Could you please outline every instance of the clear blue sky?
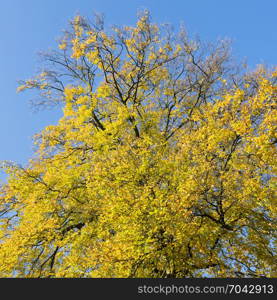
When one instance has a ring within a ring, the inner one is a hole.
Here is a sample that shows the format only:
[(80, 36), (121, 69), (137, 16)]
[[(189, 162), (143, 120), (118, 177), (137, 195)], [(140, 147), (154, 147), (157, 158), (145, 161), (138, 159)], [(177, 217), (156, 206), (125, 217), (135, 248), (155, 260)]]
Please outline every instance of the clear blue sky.
[[(104, 13), (107, 24), (135, 24), (137, 10), (145, 8), (150, 9), (154, 22), (170, 23), (177, 27), (180, 22), (184, 23), (190, 34), (197, 34), (203, 39), (213, 41), (221, 37), (230, 37), (233, 41), (233, 54), (239, 58), (246, 58), (250, 66), (254, 68), (258, 63), (265, 63), (270, 66), (277, 65), (277, 20), (276, 16), (277, 6), (277, 0), (234, 0), (230, 1), (216, 0), (65, 0), (1, 0), (0, 7), (0, 98), (0, 160), (10, 160), (24, 165), (32, 155), (32, 136), (47, 125), (56, 123), (60, 115), (60, 111), (46, 111), (34, 114), (27, 103), (31, 95), (27, 93), (16, 94), (17, 80), (31, 78), (39, 66), (37, 55), (38, 51), (56, 47), (56, 41), (68, 24), (68, 20), (78, 13), (90, 17), (94, 11)], [(5, 178), (4, 174), (0, 172), (0, 180)]]

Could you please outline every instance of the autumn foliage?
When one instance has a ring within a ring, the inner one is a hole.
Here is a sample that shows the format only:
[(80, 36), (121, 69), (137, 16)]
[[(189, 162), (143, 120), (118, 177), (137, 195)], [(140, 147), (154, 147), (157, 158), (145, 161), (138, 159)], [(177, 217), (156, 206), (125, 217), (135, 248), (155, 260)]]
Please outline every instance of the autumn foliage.
[(45, 55), (46, 68), (32, 79), (21, 82), (19, 90), (38, 89), (40, 97), (36, 105), (62, 104), (63, 114), (57, 125), (48, 126), (35, 137), (37, 154), (25, 167), (9, 163), (2, 164), (9, 176), (7, 183), (1, 187), (0, 202), (0, 277), (248, 277), (277, 277), (276, 250), (276, 81), (277, 73), (261, 67), (251, 73), (238, 70), (230, 58), (227, 42), (219, 42), (213, 45), (189, 38), (184, 29), (176, 33), (167, 26), (159, 26), (151, 22), (149, 13), (140, 14), (135, 27), (116, 27), (106, 30), (101, 18), (92, 23), (77, 15), (61, 40), (59, 50)]

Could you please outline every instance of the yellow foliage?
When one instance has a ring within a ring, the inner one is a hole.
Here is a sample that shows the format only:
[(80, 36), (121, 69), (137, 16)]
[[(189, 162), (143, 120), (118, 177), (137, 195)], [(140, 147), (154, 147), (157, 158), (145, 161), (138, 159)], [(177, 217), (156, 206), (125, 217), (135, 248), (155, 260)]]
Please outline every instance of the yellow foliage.
[[(139, 18), (136, 26), (117, 30), (114, 36), (83, 25), (84, 20), (77, 16), (73, 23), (72, 57), (63, 62), (67, 67), (71, 81), (66, 80), (59, 95), (64, 100), (63, 115), (58, 124), (46, 127), (36, 138), (37, 154), (25, 168), (8, 163), (3, 167), (9, 175), (8, 182), (0, 188), (0, 277), (200, 277), (209, 275), (214, 277), (259, 276), (273, 277), (276, 272), (276, 249), (273, 242), (276, 237), (276, 90), (275, 73), (255, 72), (255, 84), (243, 79), (240, 88), (232, 85), (231, 77), (215, 74), (215, 67), (207, 67), (203, 73), (206, 61), (200, 62), (198, 68), (188, 63), (196, 48), (178, 41), (162, 40), (159, 26), (150, 23), (148, 12)], [(38, 79), (26, 81), (18, 90), (36, 87), (46, 89), (54, 85), (47, 84), (51, 73), (46, 73)], [(119, 41), (125, 52), (120, 52)]]

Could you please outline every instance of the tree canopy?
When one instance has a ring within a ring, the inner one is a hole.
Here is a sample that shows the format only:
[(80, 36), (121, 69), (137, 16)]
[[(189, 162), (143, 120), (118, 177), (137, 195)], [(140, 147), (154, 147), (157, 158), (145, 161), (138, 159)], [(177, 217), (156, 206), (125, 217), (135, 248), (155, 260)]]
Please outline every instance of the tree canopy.
[(190, 38), (182, 27), (177, 33), (167, 25), (159, 25), (152, 23), (149, 13), (145, 12), (139, 16), (135, 26), (115, 27), (106, 29), (101, 18), (97, 18), (93, 23), (80, 16), (75, 17), (59, 44), (59, 50), (43, 55), (46, 63), (42, 72), (32, 79), (22, 81), (18, 90), (37, 89), (40, 95), (34, 104), (39, 106), (57, 104), (62, 105), (63, 115), (58, 124), (49, 126), (35, 136), (36, 154), (25, 167), (6, 162), (3, 167), (8, 174), (8, 181), (1, 187), (0, 202), (0, 277), (263, 277), (277, 276), (276, 249), (276, 85), (277, 72), (261, 67), (252, 72), (244, 72), (243, 68), (237, 68), (230, 55), (228, 42), (220, 41), (213, 44)]

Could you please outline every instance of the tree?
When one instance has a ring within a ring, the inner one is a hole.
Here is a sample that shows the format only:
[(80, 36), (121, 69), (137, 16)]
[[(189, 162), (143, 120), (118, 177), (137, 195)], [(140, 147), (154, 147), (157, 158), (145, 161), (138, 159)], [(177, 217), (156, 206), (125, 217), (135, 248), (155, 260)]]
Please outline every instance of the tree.
[(36, 156), (24, 167), (9, 163), (3, 165), (9, 175), (8, 182), (2, 186), (0, 198), (1, 223), (0, 240), (0, 277), (192, 277), (247, 277), (276, 276), (276, 200), (274, 193), (276, 186), (276, 72), (261, 67), (251, 74), (238, 69), (230, 59), (228, 42), (222, 41), (213, 45), (189, 38), (183, 28), (177, 34), (167, 26), (152, 24), (148, 11), (139, 16), (136, 26), (106, 30), (100, 17), (93, 24), (79, 15), (72, 21), (70, 30), (65, 33), (58, 50), (44, 56), (48, 67), (33, 79), (22, 81), (19, 90), (38, 89), (41, 95), (36, 105), (62, 104), (63, 115), (58, 124), (47, 127), (34, 138), (37, 146)]

